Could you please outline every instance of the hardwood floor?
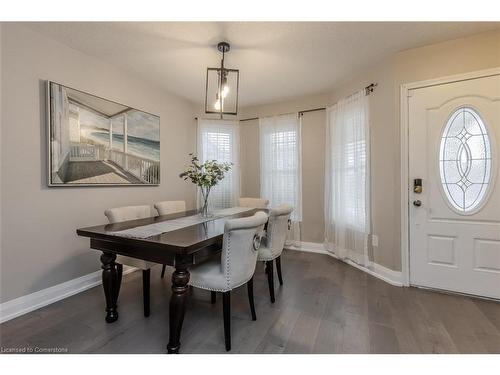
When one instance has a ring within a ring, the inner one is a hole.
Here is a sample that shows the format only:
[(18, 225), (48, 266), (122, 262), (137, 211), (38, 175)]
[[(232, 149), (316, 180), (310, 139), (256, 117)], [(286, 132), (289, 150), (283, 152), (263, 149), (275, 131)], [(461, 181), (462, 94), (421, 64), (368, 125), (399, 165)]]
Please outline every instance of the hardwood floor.
[[(282, 257), (284, 287), (275, 282), (276, 304), (270, 304), (267, 282), (263, 264), (258, 264), (254, 280), (254, 290), (257, 320), (252, 322), (245, 285), (232, 292), (232, 353), (500, 353), (500, 303), (410, 288), (394, 287), (326, 255), (286, 251)], [(160, 278), (161, 265), (151, 271), (151, 316), (144, 319), (142, 308), (141, 272), (135, 272), (124, 277), (119, 299), (120, 320), (110, 325), (104, 322), (104, 297), (100, 286), (0, 325), (0, 339), (2, 348), (22, 347), (67, 348), (70, 353), (165, 353), (168, 339), (168, 298), (170, 294), (170, 277)], [(210, 292), (192, 289), (188, 304), (181, 340), (181, 353), (225, 353), (222, 311), (222, 296), (218, 296), (216, 305), (210, 304)]]

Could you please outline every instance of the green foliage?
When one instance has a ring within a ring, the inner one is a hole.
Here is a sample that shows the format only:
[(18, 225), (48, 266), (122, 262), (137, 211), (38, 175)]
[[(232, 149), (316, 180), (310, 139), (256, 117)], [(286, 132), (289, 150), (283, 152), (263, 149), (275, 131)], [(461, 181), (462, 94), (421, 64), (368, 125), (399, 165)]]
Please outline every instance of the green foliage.
[(224, 162), (220, 163), (215, 160), (208, 160), (201, 164), (198, 157), (191, 153), (190, 152), (191, 162), (188, 169), (178, 176), (186, 181), (189, 180), (194, 184), (205, 190), (209, 190), (218, 183), (224, 179), (226, 173), (230, 171), (233, 163)]

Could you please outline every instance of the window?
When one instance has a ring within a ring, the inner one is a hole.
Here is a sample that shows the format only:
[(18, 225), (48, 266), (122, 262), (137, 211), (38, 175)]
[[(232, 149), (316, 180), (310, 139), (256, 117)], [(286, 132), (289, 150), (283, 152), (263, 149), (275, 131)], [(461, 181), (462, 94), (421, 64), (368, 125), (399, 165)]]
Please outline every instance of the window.
[(260, 154), (261, 176), (261, 197), (270, 200), (270, 207), (274, 207), (282, 204), (288, 204), (294, 207), (292, 215), (292, 221), (297, 222), (301, 221), (301, 178), (300, 151), (301, 147), (300, 140), (300, 122), (298, 114), (294, 114), (277, 116), (264, 118), (260, 119)]
[(347, 225), (356, 230), (365, 231), (367, 227), (367, 223), (365, 215), (366, 209), (365, 189), (366, 183), (366, 141), (362, 139), (355, 140), (354, 128), (352, 132), (347, 132), (346, 142), (342, 149), (345, 157), (344, 164), (339, 167), (339, 172), (343, 173), (344, 178), (340, 179), (339, 185), (339, 189), (345, 192), (349, 192), (348, 198), (344, 201), (345, 217), (345, 221)]
[(369, 145), (369, 116), (368, 99), (363, 90), (342, 100), (327, 109), (326, 155), (325, 166), (325, 242), (328, 249), (336, 254), (341, 258), (348, 258), (363, 266), (368, 260), (368, 237), (371, 231), (370, 212)]
[(198, 122), (198, 156), (202, 162), (209, 160), (216, 160), (219, 162), (233, 162), (231, 170), (221, 182), (212, 189), (209, 200), (211, 209), (224, 208), (236, 206), (240, 193), (239, 153), (239, 126), (238, 122), (221, 120), (208, 120), (200, 119)]
[(451, 206), (461, 214), (473, 213), (484, 201), (490, 184), (491, 176), (491, 164), (492, 160), (489, 134), (479, 114), (473, 109), (469, 107), (462, 107), (453, 112), (445, 127), (441, 138), (439, 164), (440, 174), (442, 187)]

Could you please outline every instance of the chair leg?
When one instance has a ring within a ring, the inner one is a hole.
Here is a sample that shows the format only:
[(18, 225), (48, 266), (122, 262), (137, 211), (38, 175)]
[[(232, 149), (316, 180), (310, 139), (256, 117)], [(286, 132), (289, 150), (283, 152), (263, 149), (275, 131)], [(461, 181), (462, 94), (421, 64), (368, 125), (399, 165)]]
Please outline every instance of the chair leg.
[(161, 274), (161, 278), (163, 279), (165, 274), (166, 269), (166, 265), (163, 265), (162, 268)]
[(142, 271), (143, 275), (143, 296), (144, 312), (144, 316), (147, 317), (150, 315), (150, 269), (148, 269)]
[(281, 254), (280, 256), (276, 258), (276, 265), (277, 273), (280, 285), (283, 285), (282, 273), (281, 268)]
[(266, 262), (266, 266), (268, 282), (270, 297), (271, 303), (275, 303), (274, 287), (273, 262), (272, 260)]
[(224, 325), (225, 345), (226, 351), (230, 351), (231, 349), (231, 342), (230, 321), (231, 317), (230, 310), (230, 291), (226, 292), (223, 292), (223, 313)]
[(215, 304), (216, 302), (216, 293), (215, 291), (211, 291), (211, 304)]
[(253, 284), (253, 276), (247, 283), (247, 289), (249, 302), (251, 311), (252, 319), (254, 321), (256, 321), (256, 315), (254, 303)]

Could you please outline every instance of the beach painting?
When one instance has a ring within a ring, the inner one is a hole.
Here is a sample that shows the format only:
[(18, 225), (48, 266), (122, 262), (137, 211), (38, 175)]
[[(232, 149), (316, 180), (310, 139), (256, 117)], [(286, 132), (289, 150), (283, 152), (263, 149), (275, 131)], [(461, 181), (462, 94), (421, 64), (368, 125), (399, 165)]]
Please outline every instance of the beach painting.
[(49, 142), (49, 167), (48, 186), (121, 185), (158, 185), (160, 181), (160, 120), (159, 116), (142, 111), (50, 81), (47, 83)]

